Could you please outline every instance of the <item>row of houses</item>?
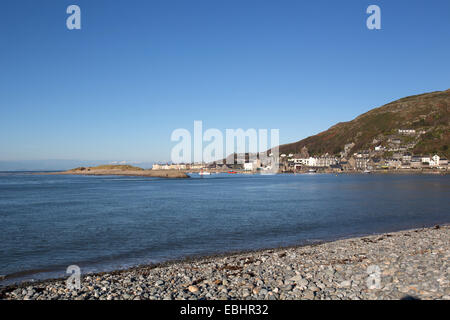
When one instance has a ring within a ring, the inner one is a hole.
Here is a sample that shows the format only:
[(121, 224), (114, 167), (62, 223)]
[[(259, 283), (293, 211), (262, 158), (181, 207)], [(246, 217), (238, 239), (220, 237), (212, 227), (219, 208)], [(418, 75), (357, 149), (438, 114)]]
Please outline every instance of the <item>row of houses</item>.
[[(339, 158), (327, 155), (321, 156), (307, 156), (298, 154), (280, 155), (280, 159), (281, 169), (290, 171), (301, 170), (304, 168), (329, 168), (339, 170), (364, 170), (387, 169), (421, 169), (428, 168), (447, 169), (449, 164), (447, 158), (442, 158), (438, 155), (426, 156), (413, 155), (410, 153), (394, 153), (391, 158), (385, 159), (373, 156), (368, 152), (363, 151), (348, 158)], [(241, 164), (230, 165), (211, 163), (207, 164), (203, 163), (183, 164), (154, 164), (152, 170), (189, 170), (212, 169), (242, 169), (245, 171), (269, 170), (270, 166), (264, 164), (258, 159)]]
[(354, 161), (354, 167), (358, 170), (390, 169), (425, 169), (429, 168), (438, 169), (448, 169), (448, 161), (446, 158), (442, 158), (437, 155), (431, 156), (414, 156), (409, 153), (406, 153), (401, 156), (398, 156), (386, 159), (378, 158), (367, 158), (369, 157), (355, 158)]
[(363, 170), (386, 169), (411, 169), (434, 168), (448, 168), (448, 160), (437, 155), (431, 156), (415, 156), (410, 153), (398, 154), (394, 154), (393, 158), (385, 159), (378, 157), (372, 157), (370, 153), (364, 151), (360, 153), (356, 153), (352, 156), (348, 158), (340, 158), (328, 156), (314, 157), (293, 157), (289, 158), (285, 166), (285, 170), (300, 170), (305, 167), (316, 168), (327, 168), (343, 170)]
[(397, 158), (389, 159), (387, 165), (388, 167), (397, 169), (402, 168), (407, 169), (436, 168), (448, 168), (448, 159), (439, 157), (438, 155), (430, 156), (414, 156), (410, 154), (404, 154), (401, 159)]
[(425, 130), (421, 130), (417, 131), (414, 129), (398, 129), (398, 133), (402, 135), (412, 135), (421, 134), (425, 134), (426, 132)]
[(188, 170), (192, 169), (194, 170), (198, 169), (202, 169), (206, 167), (206, 165), (201, 163), (197, 164), (171, 164), (165, 163), (167, 164), (154, 164), (153, 163), (152, 170)]
[(291, 158), (287, 161), (294, 163), (294, 167), (300, 167), (304, 166), (311, 167), (328, 167), (334, 165), (338, 163), (338, 159), (334, 157), (324, 156), (323, 157), (319, 157), (297, 158)]
[(153, 170), (191, 170), (212, 169), (221, 170), (238, 169), (242, 169), (242, 165), (232, 165), (216, 163), (199, 163), (183, 164), (185, 163), (179, 164), (172, 164), (166, 163), (164, 164), (153, 164), (152, 169)]

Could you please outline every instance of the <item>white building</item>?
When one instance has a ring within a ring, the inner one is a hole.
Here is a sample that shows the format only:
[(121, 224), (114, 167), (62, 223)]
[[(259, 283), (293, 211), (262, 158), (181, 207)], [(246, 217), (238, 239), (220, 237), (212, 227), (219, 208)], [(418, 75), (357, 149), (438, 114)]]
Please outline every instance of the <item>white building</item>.
[(261, 162), (258, 158), (257, 160), (250, 162), (244, 163), (244, 170), (247, 171), (254, 171), (261, 167)]
[(316, 162), (316, 166), (319, 167), (329, 167), (329, 166), (337, 164), (337, 159), (336, 159), (332, 157), (319, 157), (321, 158), (317, 158)]
[(293, 159), (294, 164), (312, 167), (327, 167), (333, 165), (337, 163), (337, 159), (336, 158), (328, 157), (320, 157), (318, 158), (314, 157), (311, 157), (307, 158), (299, 158)]
[(430, 167), (435, 167), (439, 166), (440, 162), (440, 157), (438, 155), (434, 155), (431, 159), (430, 163), (429, 161)]
[(410, 162), (412, 158), (412, 155), (410, 153), (406, 153), (402, 155), (402, 162)]
[(402, 163), (400, 160), (396, 159), (390, 159), (386, 160), (387, 165), (389, 168), (393, 168), (397, 169), (401, 167)]
[(315, 158), (311, 157), (307, 158), (297, 158), (293, 159), (294, 163), (297, 164), (307, 166), (313, 166), (315, 163)]
[(421, 160), (422, 163), (431, 163), (431, 158), (429, 157), (422, 157)]
[(186, 165), (184, 164), (153, 164), (152, 169), (153, 170), (184, 170), (186, 169)]
[(398, 129), (398, 133), (400, 134), (404, 134), (408, 135), (412, 134), (416, 134), (416, 130), (412, 129)]
[(152, 170), (167, 170), (169, 169), (169, 165), (167, 164), (153, 164), (152, 166)]
[(161, 166), (162, 165), (157, 164), (153, 164), (152, 166), (152, 170), (160, 170)]
[(440, 158), (439, 162), (439, 166), (446, 167), (448, 166), (448, 159), (444, 158)]
[(413, 135), (417, 132), (413, 129), (399, 129), (398, 132), (400, 134), (409, 135)]

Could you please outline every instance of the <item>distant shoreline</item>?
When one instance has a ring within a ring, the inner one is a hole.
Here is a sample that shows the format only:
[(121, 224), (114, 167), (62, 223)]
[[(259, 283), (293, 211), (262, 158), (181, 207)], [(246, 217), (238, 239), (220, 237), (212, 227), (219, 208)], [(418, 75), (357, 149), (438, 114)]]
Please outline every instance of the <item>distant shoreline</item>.
[(138, 168), (140, 170), (134, 169), (129, 170), (117, 169), (97, 169), (95, 168), (72, 169), (72, 170), (53, 172), (35, 172), (31, 174), (40, 175), (73, 175), (96, 176), (104, 176), (108, 175), (123, 176), (149, 177), (168, 178), (190, 178), (186, 173), (175, 170), (146, 170)]
[[(0, 173), (28, 173), (36, 175), (74, 175), (97, 176), (111, 175), (124, 176), (149, 177), (176, 178), (188, 178), (190, 173), (198, 174), (201, 170), (156, 170), (146, 169), (143, 171), (135, 171), (123, 172), (111, 170), (107, 171), (79, 172), (75, 172), (60, 170), (38, 171), (0, 171)], [(445, 176), (450, 174), (450, 171), (439, 171), (405, 170), (378, 170), (367, 173), (360, 171), (347, 171), (335, 172), (329, 171), (307, 172), (279, 172), (274, 175), (309, 175), (311, 174), (350, 175), (391, 174), (396, 175), (440, 175)], [(255, 175), (264, 175), (263, 172), (242, 171), (236, 170), (236, 174)], [(215, 170), (204, 170), (213, 173), (228, 173), (227, 171)]]

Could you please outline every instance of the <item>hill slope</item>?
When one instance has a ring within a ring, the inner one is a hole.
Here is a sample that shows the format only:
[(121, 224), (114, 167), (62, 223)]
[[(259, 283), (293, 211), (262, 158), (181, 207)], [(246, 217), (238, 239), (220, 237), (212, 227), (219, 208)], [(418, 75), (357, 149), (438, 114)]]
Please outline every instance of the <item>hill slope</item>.
[[(406, 97), (369, 111), (348, 122), (339, 123), (325, 131), (297, 142), (280, 146), (280, 153), (299, 153), (302, 147), (307, 147), (310, 154), (319, 155), (327, 153), (336, 155), (343, 151), (346, 144), (355, 143), (348, 148), (349, 153), (371, 149), (376, 145), (388, 146), (395, 138), (400, 140), (401, 145), (409, 145), (408, 150), (416, 154), (427, 154), (436, 153), (449, 158), (450, 132), (450, 90), (441, 91)], [(415, 135), (398, 135), (398, 129), (413, 129), (419, 132)]]

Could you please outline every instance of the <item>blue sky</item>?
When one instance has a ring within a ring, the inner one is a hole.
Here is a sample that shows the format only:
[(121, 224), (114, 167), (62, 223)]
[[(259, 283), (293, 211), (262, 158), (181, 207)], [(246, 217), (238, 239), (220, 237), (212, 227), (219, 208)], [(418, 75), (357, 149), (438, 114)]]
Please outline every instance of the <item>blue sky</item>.
[[(0, 161), (60, 159), (109, 160), (148, 162), (169, 160), (173, 144), (170, 140), (171, 131), (178, 128), (193, 129), (193, 120), (203, 120), (203, 128), (279, 128), (281, 143), (293, 142), (324, 130), (337, 122), (350, 120), (368, 110), (404, 96), (450, 88), (450, 1), (371, 1), (351, 0), (345, 1), (177, 0), (143, 1), (63, 0), (41, 1), (3, 0), (0, 12)], [(367, 30), (366, 25), (366, 9), (371, 3), (381, 7), (382, 30)], [(81, 7), (82, 29), (70, 31), (66, 27), (66, 9), (71, 3)]]

